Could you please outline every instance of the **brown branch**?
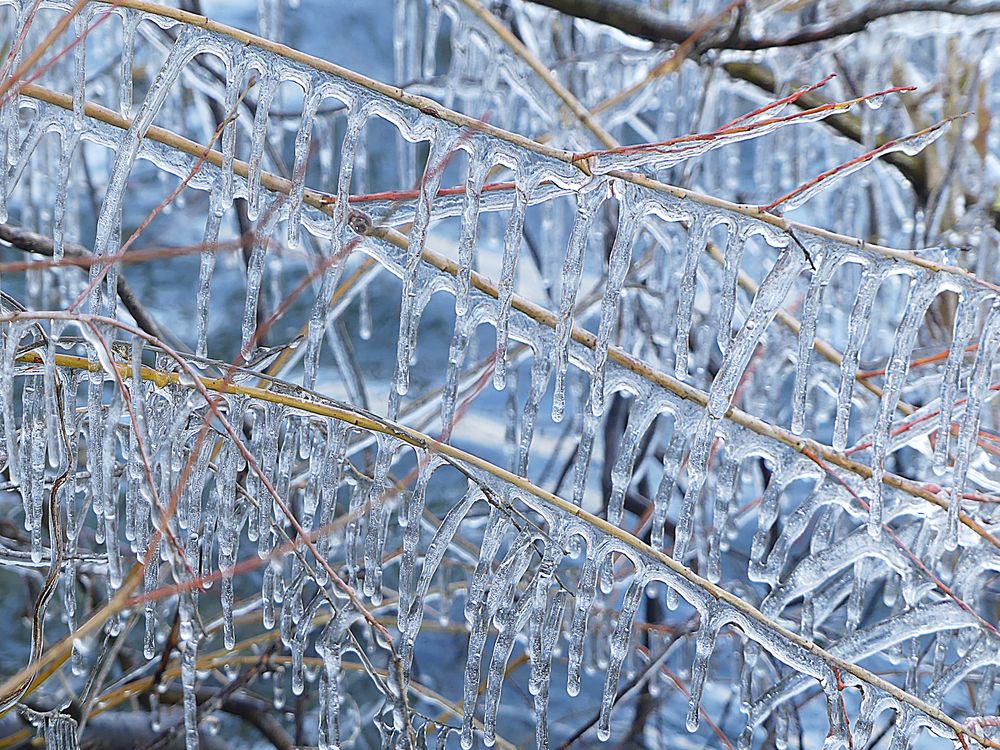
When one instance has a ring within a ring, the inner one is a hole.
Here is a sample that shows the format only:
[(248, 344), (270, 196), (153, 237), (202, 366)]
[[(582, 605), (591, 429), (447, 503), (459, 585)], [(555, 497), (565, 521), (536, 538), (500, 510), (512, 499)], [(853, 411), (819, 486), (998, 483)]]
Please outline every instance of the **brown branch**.
[[(273, 706), (263, 701), (236, 695), (225, 698), (219, 707), (222, 711), (238, 718), (252, 726), (278, 750), (294, 750), (295, 744), (293, 739), (277, 719), (273, 715), (274, 711)], [(179, 704), (183, 702), (183, 691), (174, 685), (158, 696), (163, 704)], [(201, 687), (196, 689), (196, 698), (199, 705), (210, 701), (216, 697), (218, 691), (209, 688)]]
[[(1000, 2), (975, 5), (944, 0), (924, 0), (919, 2), (872, 3), (854, 13), (823, 26), (807, 27), (787, 36), (750, 38), (732, 34), (718, 35), (698, 45), (700, 51), (716, 49), (753, 51), (774, 48), (796, 46), (833, 39), (864, 31), (873, 22), (884, 18), (913, 13), (942, 13), (961, 16), (976, 16), (1000, 12)], [(694, 29), (671, 20), (667, 13), (621, 0), (530, 0), (530, 2), (557, 10), (565, 14), (612, 26), (632, 35), (652, 41), (679, 44), (692, 35)]]

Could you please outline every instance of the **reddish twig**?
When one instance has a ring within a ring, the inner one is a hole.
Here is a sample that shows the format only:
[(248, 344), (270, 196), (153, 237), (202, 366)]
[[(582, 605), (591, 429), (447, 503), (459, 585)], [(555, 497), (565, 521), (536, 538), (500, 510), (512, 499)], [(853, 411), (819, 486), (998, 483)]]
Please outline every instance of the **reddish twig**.
[(933, 125), (903, 137), (887, 141), (879, 147), (835, 167), (825, 171), (786, 194), (766, 205), (758, 206), (758, 210), (762, 213), (772, 210), (781, 204), (811, 190), (821, 183), (831, 178), (839, 175), (844, 176), (853, 172), (882, 155), (886, 153), (904, 149), (906, 144), (930, 136), (932, 140), (938, 136), (943, 129), (954, 120), (965, 117), (970, 113), (964, 113), (943, 120)]
[(739, 116), (719, 128), (715, 132), (720, 132), (735, 127), (740, 123), (762, 114), (776, 108), (795, 102), (804, 95), (822, 87), (836, 76), (837, 74), (831, 73), (817, 83), (811, 84), (800, 88), (791, 95), (778, 99), (752, 111)]
[(914, 91), (916, 86), (897, 86), (840, 102), (830, 102), (792, 114), (761, 120), (750, 124), (698, 134), (691, 134), (659, 142), (630, 145), (613, 149), (592, 151), (574, 154), (574, 162), (582, 162), (594, 157), (618, 154), (645, 153), (669, 153), (669, 148), (676, 145), (697, 144), (701, 142), (723, 140), (730, 136), (752, 133), (756, 130), (774, 126), (778, 126), (819, 115), (849, 109), (857, 103), (883, 97), (890, 94)]

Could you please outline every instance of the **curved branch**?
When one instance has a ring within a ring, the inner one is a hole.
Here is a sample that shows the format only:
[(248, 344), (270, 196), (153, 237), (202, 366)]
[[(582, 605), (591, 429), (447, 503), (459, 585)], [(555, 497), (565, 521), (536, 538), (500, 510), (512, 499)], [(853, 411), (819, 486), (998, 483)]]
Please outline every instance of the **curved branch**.
[[(931, 192), (925, 160), (922, 156), (910, 156), (902, 152), (892, 152), (884, 157), (883, 161), (895, 167), (910, 183), (919, 202), (924, 203)], [(768, 67), (759, 63), (747, 62), (728, 62), (720, 66), (732, 77), (750, 83), (769, 94), (778, 95), (779, 88), (774, 75)], [(862, 125), (860, 117), (850, 113), (840, 113), (827, 118), (822, 122), (841, 135), (859, 144), (863, 143)], [(819, 94), (811, 91), (803, 93), (794, 103), (801, 109), (808, 109), (824, 105), (829, 101)], [(875, 146), (883, 146), (890, 138), (883, 135), (875, 138)]]
[[(232, 695), (221, 701), (220, 709), (224, 712), (239, 718), (253, 727), (278, 750), (294, 750), (295, 741), (272, 715), (273, 707), (265, 702), (246, 697)], [(183, 700), (183, 691), (174, 685), (159, 694), (161, 702), (171, 704), (180, 704)], [(216, 698), (219, 691), (204, 687), (196, 689), (196, 699), (200, 705)]]
[[(718, 35), (698, 46), (702, 51), (712, 49), (754, 51), (775, 48), (798, 46), (837, 38), (864, 31), (870, 24), (880, 19), (913, 13), (941, 13), (966, 17), (1000, 13), (1000, 3), (994, 2), (978, 5), (941, 0), (924, 0), (920, 2), (873, 3), (847, 16), (823, 26), (811, 26), (785, 36), (748, 38), (737, 35)], [(568, 15), (615, 27), (629, 34), (655, 42), (681, 43), (694, 32), (694, 28), (675, 22), (664, 12), (620, 0), (528, 0), (535, 4), (551, 8)]]

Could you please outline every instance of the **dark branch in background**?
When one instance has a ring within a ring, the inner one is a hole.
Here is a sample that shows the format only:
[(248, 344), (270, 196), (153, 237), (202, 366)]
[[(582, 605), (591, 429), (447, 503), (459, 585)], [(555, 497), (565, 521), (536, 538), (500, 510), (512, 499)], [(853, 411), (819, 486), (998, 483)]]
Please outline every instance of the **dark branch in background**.
[[(826, 25), (809, 27), (786, 37), (776, 38), (746, 38), (741, 36), (739, 23), (730, 31), (707, 36), (696, 46), (693, 57), (711, 50), (756, 50), (794, 46), (827, 40), (863, 31), (873, 22), (879, 19), (909, 13), (944, 13), (952, 15), (975, 16), (1000, 12), (1000, 1), (977, 6), (945, 0), (926, 0), (912, 3), (874, 3), (850, 15)], [(626, 33), (658, 43), (680, 44), (696, 33), (696, 29), (674, 22), (663, 12), (619, 0), (528, 0), (535, 4), (551, 8), (571, 16), (589, 20), (616, 28)], [(909, 181), (919, 202), (925, 204), (931, 192), (923, 156), (912, 157), (899, 152), (893, 152), (884, 156), (882, 160), (892, 165)], [(766, 65), (750, 62), (729, 62), (721, 66), (731, 77), (748, 82), (772, 95), (779, 93), (773, 74)], [(851, 114), (840, 114), (824, 119), (824, 123), (852, 141), (862, 143), (861, 119)], [(805, 109), (825, 105), (829, 101), (815, 92), (807, 92), (794, 103), (800, 108)], [(888, 138), (878, 137), (874, 145), (882, 145)]]
[[(753, 51), (774, 48), (795, 46), (833, 39), (865, 30), (869, 24), (880, 19), (909, 13), (934, 12), (964, 16), (976, 16), (1000, 12), (1000, 1), (977, 5), (949, 0), (926, 0), (922, 2), (873, 3), (850, 15), (825, 25), (808, 27), (788, 36), (776, 37), (747, 38), (739, 35), (720, 35), (708, 38), (697, 46), (699, 50), (721, 49)], [(530, 0), (530, 2), (557, 10), (565, 14), (612, 26), (632, 35), (656, 42), (682, 43), (696, 32), (694, 28), (673, 21), (663, 12), (622, 0)]]
[[(223, 712), (239, 718), (252, 726), (278, 750), (293, 750), (296, 746), (292, 738), (273, 714), (274, 710), (272, 705), (262, 700), (236, 695), (230, 695), (221, 702), (220, 708)], [(183, 691), (178, 687), (172, 686), (159, 696), (163, 704), (183, 704)], [(217, 697), (219, 691), (199, 686), (196, 690), (196, 698), (199, 705), (206, 703)]]
[[(138, 297), (121, 272), (119, 272), (117, 282), (117, 295), (136, 323), (143, 331), (161, 340), (169, 340), (175, 347), (179, 344), (174, 337), (167, 337), (156, 321), (140, 302)], [(53, 242), (51, 238), (11, 224), (0, 224), (0, 239), (15, 249), (29, 253), (50, 257), (54, 254)], [(89, 258), (94, 256), (93, 252), (84, 246), (73, 243), (64, 243), (64, 252), (67, 257), (80, 258)]]

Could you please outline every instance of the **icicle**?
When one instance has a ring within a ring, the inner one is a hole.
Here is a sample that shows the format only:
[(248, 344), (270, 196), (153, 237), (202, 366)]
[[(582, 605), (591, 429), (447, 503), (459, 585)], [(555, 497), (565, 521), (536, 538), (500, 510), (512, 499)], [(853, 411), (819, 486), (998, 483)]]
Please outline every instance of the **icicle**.
[(52, 750), (77, 750), (78, 746), (77, 730), (78, 726), (76, 720), (66, 715), (57, 714), (51, 716), (46, 720), (44, 734), (46, 747)]
[(969, 471), (979, 436), (979, 429), (982, 407), (989, 388), (994, 359), (1000, 344), (1000, 302), (995, 301), (988, 313), (979, 339), (976, 357), (968, 385), (968, 398), (956, 445), (956, 454), (949, 508), (948, 527), (945, 537), (946, 546), (953, 548), (957, 545), (961, 504)]
[[(14, 413), (15, 398), (3, 398), (0, 403), (3, 414), (3, 430), (6, 446), (6, 460), (11, 483), (18, 487), (22, 481), (19, 462), (15, 459), (19, 454), (18, 436), (19, 432)], [(14, 380), (15, 358), (19, 342), (23, 335), (25, 323), (14, 323), (7, 328), (2, 359), (0, 359), (0, 393), (11, 394), (15, 393)]]
[[(152, 596), (148, 596), (144, 607), (145, 627), (143, 646), (144, 658), (151, 659), (156, 655), (156, 641), (155, 637), (157, 618), (157, 609)], [(146, 557), (150, 561), (143, 569), (143, 586), (144, 594), (149, 595), (156, 591), (159, 575), (159, 562), (160, 556), (157, 549), (147, 550)], [(164, 542), (157, 542), (157, 547)]]
[[(413, 577), (416, 565), (416, 554), (420, 539), (421, 523), (424, 507), (426, 489), (437, 463), (425, 456), (421, 461), (416, 485), (399, 517), (400, 525), (404, 527), (402, 553), (400, 565), (398, 589), (399, 593), (399, 603), (397, 613), (398, 628), (401, 633), (408, 631), (408, 622), (415, 593)], [(410, 666), (404, 662), (404, 670)]]
[(461, 232), (458, 244), (458, 254), (459, 268), (457, 276), (457, 288), (455, 300), (455, 313), (458, 318), (463, 318), (468, 311), (474, 250), (476, 245), (481, 197), (483, 186), (491, 170), (491, 159), (478, 148), (470, 154), (470, 163), (463, 202)]
[[(73, 107), (73, 129), (78, 132), (84, 129), (85, 125), (86, 81), (86, 45), (78, 44), (73, 47), (73, 80), (72, 85)], [(89, 15), (90, 8), (86, 11), (76, 14), (73, 20), (74, 31), (78, 39), (84, 39), (88, 31), (88, 26), (91, 22)]]
[(953, 337), (941, 379), (939, 427), (934, 447), (934, 469), (942, 472), (947, 465), (951, 435), (952, 416), (958, 391), (961, 368), (968, 344), (973, 334), (978, 311), (982, 300), (980, 295), (963, 294), (957, 311)]
[(535, 181), (529, 178), (519, 164), (515, 172), (515, 182), (514, 201), (504, 234), (504, 246), (501, 273), (498, 285), (498, 304), (496, 328), (496, 358), (493, 382), (495, 390), (502, 390), (506, 383), (506, 360), (508, 341), (509, 317), (514, 291), (514, 279), (522, 240), (524, 220), (532, 186)]
[(867, 557), (855, 562), (854, 567), (851, 592), (846, 607), (847, 612), (845, 630), (849, 635), (855, 632), (862, 616), (865, 594), (869, 581), (869, 562)]
[(610, 717), (618, 687), (619, 673), (627, 655), (633, 621), (638, 608), (641, 602), (646, 582), (645, 577), (637, 573), (624, 594), (615, 630), (610, 640), (610, 657), (603, 691), (597, 731), (600, 741), (607, 741), (611, 736)]
[[(332, 526), (336, 517), (338, 495), (343, 479), (343, 472), (351, 427), (347, 423), (329, 419), (327, 429), (330, 436), (327, 442), (329, 452), (323, 463), (324, 469), (319, 517), (319, 529), (326, 531), (318, 538), (317, 547), (323, 556), (329, 559), (333, 543)], [(321, 566), (318, 571), (317, 581), (318, 585), (325, 585), (327, 574)]]
[(233, 165), (236, 154), (237, 126), (236, 116), (239, 112), (240, 98), (247, 75), (247, 65), (244, 57), (240, 56), (235, 62), (226, 61), (226, 89), (223, 107), (229, 121), (224, 124), (220, 145), (222, 155), (221, 176), (220, 205), (210, 207), (210, 210), (223, 211), (232, 204), (234, 176)]
[(396, 451), (395, 441), (377, 433), (378, 451), (373, 472), (373, 479), (368, 498), (368, 526), (364, 551), (365, 573), (363, 588), (365, 594), (377, 605), (381, 600), (382, 572), (382, 558), (386, 536), (387, 512), (385, 508), (385, 494), (389, 485), (388, 472)]
[(120, 64), (118, 80), (119, 106), (119, 114), (130, 119), (132, 115), (133, 79), (133, 66), (134, 62), (136, 33), (139, 23), (142, 19), (141, 14), (131, 9), (122, 9), (122, 35)]
[[(517, 584), (527, 569), (533, 555), (534, 549), (529, 535), (522, 533), (518, 537), (508, 556), (497, 570), (493, 586), (489, 593), (485, 610), (482, 614), (483, 621), (479, 626), (485, 631), (490, 614), (495, 612), (494, 623), (498, 632), (488, 673), (484, 718), (484, 743), (490, 746), (495, 742), (496, 717), (506, 676), (505, 672), (516, 638), (527, 622), (530, 612), (530, 596), (524, 596), (519, 601), (515, 601)], [(481, 652), (475, 662), (470, 658), (467, 662), (464, 684), (464, 696), (471, 702), (463, 720), (462, 739), (463, 746), (472, 746), (472, 720), (479, 694), (478, 683)]]
[(248, 171), (247, 188), (248, 192), (247, 213), (251, 221), (256, 221), (260, 213), (261, 185), (261, 180), (263, 156), (267, 138), (268, 117), (271, 104), (279, 86), (280, 80), (269, 72), (265, 70), (260, 81), (255, 113), (251, 136), (251, 145), (248, 163)]
[(584, 415), (581, 435), (574, 461), (574, 471), (573, 502), (578, 506), (582, 506), (584, 495), (586, 491), (587, 478), (595, 433), (599, 420), (589, 408)]
[(518, 368), (508, 369), (504, 414), (502, 419), (505, 426), (504, 431), (503, 448), (505, 456), (505, 466), (509, 472), (516, 472), (520, 446), (518, 435), (520, 428), (518, 402), (518, 393), (522, 370)]
[(577, 586), (576, 595), (576, 606), (573, 612), (573, 617), (569, 632), (569, 662), (566, 669), (566, 692), (573, 696), (580, 695), (580, 674), (583, 664), (583, 649), (587, 636), (587, 621), (590, 616), (590, 610), (597, 595), (597, 579), (598, 561), (603, 555), (602, 550), (590, 550), (580, 572), (580, 582)]
[(706, 612), (702, 613), (700, 626), (697, 635), (694, 660), (691, 669), (688, 712), (686, 718), (686, 727), (690, 733), (698, 730), (699, 720), (700, 702), (707, 677), (710, 659), (714, 649), (717, 636), (724, 621), (724, 611), (713, 607)]
[(63, 259), (66, 233), (66, 216), (69, 191), (74, 182), (71, 170), (74, 154), (80, 139), (78, 132), (74, 130), (69, 136), (63, 136), (60, 141), (61, 147), (53, 214), (53, 261), (57, 263)]
[(431, 217), (432, 207), (446, 167), (454, 148), (456, 133), (442, 127), (436, 130), (431, 141), (425, 169), (420, 184), (420, 189), (411, 229), (408, 236), (408, 246), (402, 280), (403, 284), (400, 318), (400, 328), (397, 346), (396, 369), (393, 378), (393, 389), (400, 395), (405, 395), (409, 386), (409, 368), (414, 352), (412, 344), (419, 324), (419, 307), (415, 304), (419, 290), (417, 284), (418, 270)]
[(642, 207), (638, 202), (638, 191), (629, 188), (621, 201), (617, 231), (608, 262), (608, 274), (594, 354), (594, 363), (589, 402), (592, 413), (598, 417), (603, 414), (605, 406), (605, 367), (612, 334), (618, 318), (621, 289), (631, 264), (632, 246), (639, 227)]
[(23, 414), (22, 429), (25, 434), (23, 440), (26, 461), (22, 470), (22, 477), (24, 481), (23, 498), (25, 505), (26, 526), (31, 532), (31, 558), (36, 564), (42, 560), (42, 539), (43, 511), (47, 494), (45, 487), (46, 454), (45, 425), (43, 413), (44, 401), (41, 378), (33, 377), (26, 380), (22, 393)]
[(722, 579), (722, 551), (727, 544), (726, 540), (727, 527), (730, 511), (736, 493), (739, 476), (739, 461), (729, 458), (723, 462), (716, 484), (715, 493), (715, 503), (713, 519), (713, 530), (709, 543), (709, 555), (706, 576), (711, 581), (717, 583)]
[(651, 529), (651, 545), (656, 549), (663, 549), (664, 541), (664, 530), (684, 450), (686, 446), (686, 436), (678, 421), (679, 417), (675, 414), (673, 428), (670, 440), (664, 451), (661, 480), (654, 498), (654, 511)]
[(78, 750), (78, 741), (77, 737), (78, 727), (77, 721), (69, 715), (65, 715), (56, 710), (49, 712), (39, 712), (22, 705), (19, 711), (39, 730), (39, 734), (44, 740), (44, 746), (50, 750)]
[(339, 750), (341, 741), (340, 718), (340, 699), (339, 680), (341, 668), (342, 639), (344, 630), (338, 616), (331, 619), (317, 643), (317, 650), (323, 660), (324, 668), (320, 691), (319, 747), (323, 750)]
[[(315, 389), (320, 370), (320, 361), (321, 347), (324, 335), (332, 342), (335, 357), (342, 372), (348, 371), (343, 362), (350, 357), (341, 353), (344, 348), (339, 331), (329, 325), (334, 313), (331, 305), (342, 274), (344, 264), (335, 255), (323, 261), (328, 264), (324, 270), (320, 289), (314, 301), (307, 328), (303, 361), (303, 387), (310, 390)], [(357, 398), (353, 388), (349, 386), (349, 392), (353, 400)]]
[(848, 343), (843, 354), (841, 369), (841, 378), (837, 401), (837, 410), (832, 441), (832, 446), (839, 451), (846, 447), (852, 396), (860, 355), (860, 351), (866, 337), (872, 314), (872, 309), (878, 289), (883, 279), (883, 268), (876, 266), (865, 266), (848, 324)]
[(766, 582), (776, 586), (779, 572), (770, 565), (767, 553), (770, 546), (771, 530), (778, 517), (780, 502), (785, 480), (777, 468), (772, 473), (760, 501), (758, 508), (758, 526), (752, 541), (748, 569), (749, 580)]
[(138, 554), (147, 547), (146, 532), (139, 516), (139, 506), (146, 503), (144, 494), (147, 490), (146, 484), (145, 468), (139, 448), (140, 437), (147, 442), (149, 438), (146, 426), (144, 388), (142, 378), (142, 358), (143, 344), (142, 339), (135, 337), (132, 341), (130, 356), (132, 374), (131, 380), (127, 382), (132, 411), (135, 417), (128, 432), (127, 462), (126, 466), (127, 478), (125, 506), (125, 538), (131, 542), (132, 551)]
[(440, 439), (446, 442), (450, 440), (454, 423), (459, 385), (462, 369), (470, 339), (470, 333), (476, 323), (472, 315), (457, 316), (453, 335), (449, 350), (448, 363), (441, 400), (441, 416), (442, 434)]
[[(219, 458), (219, 464), (216, 474), (216, 491), (217, 499), (214, 504), (218, 509), (218, 523), (223, 529), (217, 534), (219, 553), (219, 566), (222, 576), (220, 597), (222, 606), (224, 643), (227, 649), (232, 649), (235, 642), (235, 632), (233, 620), (234, 591), (233, 586), (233, 570), (236, 564), (239, 541), (240, 528), (246, 515), (236, 507), (236, 482), (240, 459), (238, 451), (230, 441), (226, 441)], [(243, 422), (243, 407), (237, 407), (233, 416), (233, 421), (238, 424)], [(211, 553), (211, 541), (202, 549), (202, 559), (208, 558)]]
[(747, 241), (755, 227), (752, 222), (741, 222), (730, 228), (725, 254), (723, 280), (721, 286), (721, 295), (718, 308), (717, 331), (717, 338), (720, 349), (724, 355), (728, 354), (733, 338), (732, 324), (738, 293), (738, 281), (743, 255)]
[(805, 413), (809, 386), (808, 375), (811, 356), (815, 342), (817, 325), (824, 293), (834, 273), (839, 266), (840, 253), (829, 255), (824, 256), (818, 268), (812, 275), (801, 313), (801, 324), (798, 337), (798, 351), (796, 361), (795, 383), (793, 389), (791, 431), (796, 434), (801, 434), (805, 426)]
[(275, 616), (274, 609), (275, 597), (274, 593), (275, 587), (275, 579), (277, 575), (276, 567), (272, 563), (265, 566), (262, 576), (261, 593), (261, 602), (262, 622), (265, 629), (269, 630), (274, 628), (275, 622)]
[[(143, 102), (119, 146), (105, 193), (105, 198), (97, 222), (95, 254), (102, 256), (118, 249), (111, 245), (119, 234), (121, 211), (129, 176), (145, 135), (186, 64), (200, 51), (201, 34), (186, 26), (179, 34), (163, 64), (149, 88)], [(96, 265), (91, 268), (91, 282), (95, 279), (102, 266)], [(107, 276), (112, 281), (113, 273)]]
[(516, 473), (520, 476), (527, 476), (528, 465), (536, 420), (541, 401), (547, 389), (552, 370), (553, 362), (551, 357), (540, 347), (534, 351), (530, 377), (530, 388), (521, 417), (521, 428), (519, 449), (516, 468)]
[(199, 281), (196, 299), (197, 333), (196, 354), (200, 357), (208, 357), (207, 341), (210, 304), (211, 284), (218, 247), (218, 240), (223, 211), (219, 210), (216, 205), (222, 201), (218, 191), (218, 186), (214, 186), (210, 194), (210, 207), (203, 240), (203, 249), (200, 260)]
[[(694, 509), (703, 489), (708, 473), (708, 462), (721, 420), (713, 419), (706, 414), (703, 418), (692, 441), (688, 456), (687, 478), (688, 482), (675, 530), (675, 538), (672, 559), (683, 563), (694, 522)], [(675, 590), (671, 588), (668, 591), (667, 604), (670, 609), (676, 608), (678, 601)], [(720, 440), (725, 440), (724, 436), (720, 436)]]
[(199, 742), (197, 700), (195, 691), (196, 681), (197, 642), (193, 637), (185, 640), (182, 661), (181, 679), (183, 692), (183, 708), (186, 750), (198, 750)]
[(531, 683), (536, 686), (533, 695), (534, 717), (536, 728), (536, 746), (543, 750), (549, 746), (548, 718), (548, 699), (550, 687), (551, 663), (554, 648), (561, 631), (561, 623), (568, 595), (567, 591), (561, 589), (554, 596), (542, 629), (537, 658), (533, 656), (531, 670)]
[(554, 550), (555, 544), (548, 544), (537, 572), (533, 587), (530, 592), (531, 602), (531, 611), (529, 621), (529, 658), (532, 665), (528, 683), (528, 692), (535, 696), (548, 681), (548, 673), (542, 669), (545, 660), (543, 639), (549, 607), (548, 592), (551, 585), (555, 569), (561, 556), (561, 552)]
[(939, 285), (935, 274), (927, 272), (916, 277), (912, 280), (903, 318), (896, 332), (891, 356), (888, 364), (879, 411), (872, 434), (872, 458), (871, 497), (868, 522), (868, 533), (875, 538), (881, 533), (883, 501), (883, 490), (882, 481), (892, 419), (909, 370), (909, 359), (928, 307), (938, 293)]
[(267, 221), (258, 223), (255, 239), (246, 271), (246, 292), (241, 341), (241, 351), (246, 359), (254, 345), (257, 329), (258, 301), (263, 278), (265, 258), (268, 245), (277, 220), (277, 212), (275, 204), (268, 210)]
[(350, 493), (348, 507), (349, 521), (345, 530), (345, 567), (349, 585), (353, 588), (360, 588), (358, 577), (359, 563), (359, 547), (365, 510), (365, 502), (370, 490), (365, 481), (353, 481), (349, 478)]
[(659, 414), (659, 405), (649, 392), (641, 394), (633, 400), (625, 431), (621, 441), (615, 463), (611, 470), (611, 495), (608, 502), (607, 517), (610, 524), (620, 526), (624, 512), (625, 496), (631, 479), (636, 456), (641, 441)]
[(676, 316), (676, 332), (674, 337), (675, 375), (679, 380), (688, 377), (689, 340), (694, 302), (697, 285), (697, 271), (700, 259), (705, 249), (711, 225), (708, 219), (700, 214), (696, 214), (691, 221), (684, 268), (682, 272)]
[[(492, 562), (498, 551), (508, 530), (511, 526), (503, 511), (495, 507), (491, 507), (490, 515), (479, 551), (479, 558), (467, 592), (464, 613), (465, 618), (474, 631), (478, 625), (484, 632), (490, 616), (486, 598), (487, 590), (493, 582)], [(528, 537), (518, 536), (518, 541), (526, 542)]]
[(300, 243), (301, 216), (312, 133), (316, 112), (323, 100), (322, 91), (312, 84), (304, 99), (303, 110), (294, 145), (294, 160), (289, 193), (289, 206), (286, 226), (288, 247), (295, 249)]
[[(499, 631), (490, 665), (485, 698), (485, 708), (483, 722), (484, 744), (488, 746), (495, 744), (497, 715), (501, 699), (503, 684), (507, 681), (505, 673), (518, 633), (523, 629), (530, 612), (529, 602), (525, 599), (518, 603), (505, 607), (503, 612), (498, 614), (495, 623)], [(463, 747), (465, 742), (465, 731), (463, 727)], [(471, 742), (471, 732), (469, 736)]]
[[(87, 452), (87, 465), (91, 472), (90, 483), (93, 511), (97, 519), (96, 540), (101, 544), (104, 540), (104, 512), (105, 495), (103, 463), (103, 452), (105, 423), (102, 399), (105, 375), (103, 370), (90, 373), (88, 385), (87, 425), (88, 429)], [(86, 326), (80, 329), (86, 331)]]
[(716, 376), (709, 391), (706, 410), (712, 419), (721, 419), (729, 408), (732, 398), (758, 343), (774, 317), (804, 265), (804, 259), (797, 249), (785, 248), (759, 287), (750, 308), (743, 326), (737, 335)]
[(423, 618), (424, 598), (431, 585), (432, 579), (467, 513), (474, 503), (482, 497), (481, 491), (476, 486), (470, 486), (461, 500), (449, 510), (427, 549), (420, 575), (411, 600), (410, 611), (406, 619), (408, 627), (407, 631), (401, 634), (399, 645), (401, 657), (404, 664), (408, 664), (412, 657), (413, 646)]
[[(103, 510), (108, 568), (108, 584), (113, 589), (119, 588), (123, 579), (123, 573), (118, 531), (118, 515), (119, 497), (118, 480), (113, 470), (107, 470), (102, 478), (104, 498)], [(119, 441), (118, 430), (118, 422), (123, 411), (123, 398), (120, 392), (116, 392), (108, 409), (108, 414), (103, 437), (103, 465), (110, 468), (116, 465), (116, 458)]]
[(561, 289), (559, 311), (556, 325), (555, 362), (555, 384), (552, 407), (552, 420), (559, 423), (564, 416), (566, 401), (566, 375), (569, 364), (569, 352), (573, 322), (573, 310), (582, 273), (586, 249), (595, 213), (603, 203), (607, 195), (607, 182), (601, 181), (591, 189), (577, 195), (577, 209), (564, 258), (561, 276)]

